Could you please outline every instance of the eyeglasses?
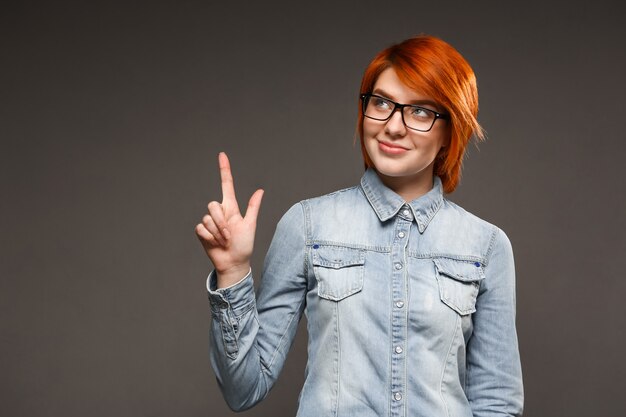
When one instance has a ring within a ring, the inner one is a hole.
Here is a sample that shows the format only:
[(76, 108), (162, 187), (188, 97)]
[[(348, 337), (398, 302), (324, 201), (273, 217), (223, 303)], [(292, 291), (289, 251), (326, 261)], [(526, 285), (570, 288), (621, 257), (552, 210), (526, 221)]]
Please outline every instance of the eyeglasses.
[(431, 130), (436, 120), (441, 119), (448, 120), (450, 115), (439, 113), (433, 110), (416, 105), (404, 104), (400, 104), (386, 98), (370, 93), (360, 94), (362, 102), (362, 108), (364, 116), (371, 119), (379, 121), (385, 121), (391, 118), (396, 109), (400, 109), (404, 125), (410, 129), (423, 132), (427, 132)]

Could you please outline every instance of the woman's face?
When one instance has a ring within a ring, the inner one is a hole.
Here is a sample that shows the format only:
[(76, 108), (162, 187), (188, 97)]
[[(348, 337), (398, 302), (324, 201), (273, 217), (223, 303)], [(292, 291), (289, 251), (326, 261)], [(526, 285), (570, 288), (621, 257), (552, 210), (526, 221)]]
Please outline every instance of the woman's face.
[[(363, 124), (363, 135), (364, 143), (367, 153), (381, 177), (389, 185), (395, 181), (419, 183), (432, 185), (433, 167), (435, 159), (441, 147), (448, 145), (450, 134), (447, 122), (438, 118), (429, 132), (422, 132), (409, 129), (404, 125), (400, 110), (396, 110), (388, 121), (378, 121), (364, 117)], [(416, 104), (440, 112), (444, 109), (437, 107), (433, 99), (410, 89), (400, 81), (393, 68), (388, 68), (381, 73), (373, 87), (372, 93), (402, 104)]]

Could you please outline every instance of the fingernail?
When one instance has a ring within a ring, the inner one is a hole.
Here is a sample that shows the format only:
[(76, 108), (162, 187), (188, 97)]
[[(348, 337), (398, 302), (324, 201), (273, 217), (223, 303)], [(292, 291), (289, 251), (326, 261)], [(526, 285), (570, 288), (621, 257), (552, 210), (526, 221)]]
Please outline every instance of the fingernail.
[(231, 235), (228, 229), (224, 228), (222, 231), (223, 235), (226, 239), (230, 239)]

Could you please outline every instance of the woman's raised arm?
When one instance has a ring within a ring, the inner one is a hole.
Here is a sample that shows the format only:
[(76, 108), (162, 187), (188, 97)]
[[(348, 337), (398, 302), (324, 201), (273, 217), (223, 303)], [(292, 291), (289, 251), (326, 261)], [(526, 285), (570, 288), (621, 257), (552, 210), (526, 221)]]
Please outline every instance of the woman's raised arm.
[(243, 410), (251, 407), (266, 397), (281, 371), (304, 309), (307, 284), (305, 265), (306, 242), (304, 224), (304, 214), (301, 204), (294, 205), (282, 218), (278, 225), (267, 255), (257, 301), (250, 265), (257, 219), (263, 191), (258, 189), (250, 199), (245, 216), (242, 216), (237, 205), (230, 166), (227, 156), (221, 152), (219, 159), (223, 198), (221, 203), (211, 202), (208, 206), (208, 213), (196, 227), (196, 233), (215, 268), (209, 275), (207, 286), (212, 315), (212, 322), (210, 334), (210, 359), (220, 387), (229, 406), (234, 410)]

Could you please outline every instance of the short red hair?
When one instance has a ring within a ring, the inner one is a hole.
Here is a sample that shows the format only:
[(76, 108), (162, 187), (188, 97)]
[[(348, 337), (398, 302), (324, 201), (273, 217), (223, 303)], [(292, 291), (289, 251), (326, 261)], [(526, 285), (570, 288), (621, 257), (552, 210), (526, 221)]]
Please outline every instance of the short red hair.
[[(366, 68), (361, 85), (361, 93), (370, 93), (380, 74), (387, 68), (393, 68), (401, 81), (408, 87), (433, 98), (450, 117), (448, 122), (450, 126), (450, 144), (442, 148), (435, 161), (434, 174), (440, 177), (445, 193), (451, 193), (457, 186), (460, 178), (463, 157), (468, 143), (472, 135), (481, 140), (485, 137), (477, 120), (478, 108), (478, 96), (476, 78), (472, 68), (459, 52), (441, 39), (426, 35), (420, 35), (389, 47), (378, 54)], [(359, 103), (358, 130), (365, 167), (373, 167), (373, 163), (367, 154), (363, 140), (363, 110)]]

